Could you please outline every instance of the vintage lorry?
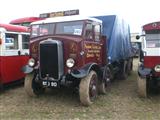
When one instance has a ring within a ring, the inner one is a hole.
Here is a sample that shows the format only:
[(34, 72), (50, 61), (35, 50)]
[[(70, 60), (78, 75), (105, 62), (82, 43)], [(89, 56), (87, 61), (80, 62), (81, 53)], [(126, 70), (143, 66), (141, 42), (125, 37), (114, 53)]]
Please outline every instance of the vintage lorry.
[(22, 79), (24, 79), (25, 75), (21, 70), (22, 67), (28, 62), (29, 58), (29, 45), (28, 47), (29, 41), (29, 31), (27, 27), (20, 26), (8, 24), (2, 24), (1, 22), (0, 27), (0, 89), (2, 89), (4, 85), (18, 81)]
[(31, 24), (30, 49), (30, 58), (27, 65), (23, 67), (23, 71), (27, 74), (24, 87), (28, 95), (32, 96), (36, 96), (44, 92), (45, 88), (50, 88), (68, 86), (78, 88), (79, 92), (80, 100), (82, 105), (89, 106), (95, 99), (99, 93), (105, 94), (106, 92), (107, 83), (116, 76), (118, 78), (122, 79), (126, 79), (127, 75), (131, 72), (132, 68), (132, 63), (133, 59), (132, 50), (129, 27), (122, 19), (119, 19), (115, 14), (110, 16), (83, 17), (77, 16), (69, 16), (65, 17), (49, 18), (41, 21), (35, 22)]
[(142, 35), (140, 36), (136, 36), (136, 37), (138, 40), (141, 36), (142, 44), (140, 55), (138, 70), (138, 79), (137, 77), (138, 83), (138, 92), (141, 97), (147, 97), (148, 94), (152, 92), (158, 92), (160, 87), (160, 22), (155, 22), (147, 24), (146, 24), (142, 27), (143, 29)]

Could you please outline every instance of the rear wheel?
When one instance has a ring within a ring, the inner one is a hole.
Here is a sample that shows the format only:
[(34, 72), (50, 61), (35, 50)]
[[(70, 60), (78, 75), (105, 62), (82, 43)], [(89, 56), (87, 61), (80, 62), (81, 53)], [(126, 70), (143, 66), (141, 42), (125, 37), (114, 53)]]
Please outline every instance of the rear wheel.
[(45, 89), (45, 88), (42, 87), (39, 83), (35, 81), (36, 79), (36, 75), (32, 74), (27, 74), (29, 75), (26, 75), (24, 83), (24, 87), (27, 94), (30, 96), (34, 97), (38, 95), (43, 93)]
[(130, 75), (131, 75), (131, 74), (133, 67), (133, 59), (131, 57), (128, 61), (127, 66), (127, 74)]
[(80, 99), (81, 103), (85, 106), (87, 106), (91, 105), (97, 96), (98, 91), (97, 88), (97, 84), (98, 78), (96, 72), (92, 71), (84, 78), (82, 79), (81, 80), (79, 87), (79, 91)]
[(98, 92), (101, 94), (106, 94), (107, 90), (107, 88), (111, 80), (111, 75), (110, 71), (108, 67), (106, 67), (103, 74), (103, 78), (102, 79), (104, 80), (98, 81)]
[(127, 78), (128, 74), (127, 71), (128, 73), (127, 69), (128, 69), (127, 61), (123, 61), (123, 63), (121, 63), (121, 69), (119, 75), (119, 76), (121, 80), (125, 80)]
[(107, 83), (106, 85), (105, 81), (100, 81), (98, 84), (98, 90), (99, 94), (106, 94)]

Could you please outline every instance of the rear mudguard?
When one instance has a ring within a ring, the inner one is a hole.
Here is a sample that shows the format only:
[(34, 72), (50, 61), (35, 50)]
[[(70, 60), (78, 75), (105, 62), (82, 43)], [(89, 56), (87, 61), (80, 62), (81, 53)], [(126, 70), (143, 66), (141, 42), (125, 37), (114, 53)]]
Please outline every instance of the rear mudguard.
[(93, 70), (97, 72), (99, 77), (99, 75), (102, 75), (98, 73), (102, 73), (99, 71), (101, 71), (99, 67), (96, 63), (88, 63), (90, 64), (86, 64), (85, 66), (78, 70), (73, 70), (71, 73), (72, 76), (76, 78), (83, 78), (87, 76), (89, 74), (90, 70)]
[(146, 76), (150, 75), (152, 70), (148, 68), (144, 68), (143, 66), (139, 66), (138, 69), (138, 75), (143, 78), (146, 78)]

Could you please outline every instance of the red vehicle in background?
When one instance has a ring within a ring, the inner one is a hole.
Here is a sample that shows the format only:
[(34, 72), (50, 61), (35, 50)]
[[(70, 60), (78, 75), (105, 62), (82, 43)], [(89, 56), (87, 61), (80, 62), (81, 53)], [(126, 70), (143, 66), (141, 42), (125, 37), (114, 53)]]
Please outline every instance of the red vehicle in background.
[[(142, 44), (140, 56), (140, 63), (138, 69), (138, 89), (139, 95), (143, 97), (147, 97), (147, 94), (154, 90), (154, 91), (158, 91), (158, 90), (160, 87), (160, 22), (152, 22), (154, 23), (150, 23), (143, 26), (143, 35), (141, 35), (142, 39)], [(137, 38), (138, 40), (140, 36), (137, 36)]]
[(25, 76), (26, 75), (22, 72), (21, 71), (22, 66), (23, 66), (27, 63), (28, 59), (29, 52), (28, 49), (29, 37), (29, 33), (28, 28), (23, 26), (19, 26), (7, 24), (0, 24), (0, 83), (1, 87), (2, 85), (10, 83), (24, 78)]
[(39, 20), (43, 20), (45, 18), (35, 17), (26, 17), (17, 19), (11, 21), (10, 24), (19, 25), (23, 26), (27, 26), (27, 28), (30, 24), (31, 23)]

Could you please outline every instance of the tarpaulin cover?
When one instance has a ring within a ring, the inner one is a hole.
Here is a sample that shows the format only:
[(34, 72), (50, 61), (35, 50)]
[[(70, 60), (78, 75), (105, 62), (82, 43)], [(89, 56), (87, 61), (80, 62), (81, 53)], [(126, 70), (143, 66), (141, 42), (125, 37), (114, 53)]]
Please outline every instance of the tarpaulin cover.
[(114, 15), (111, 15), (107, 16), (94, 16), (94, 18), (96, 18), (102, 21), (102, 31), (103, 35), (107, 36), (107, 45), (108, 49), (107, 53), (110, 60), (110, 62), (120, 61), (118, 60), (122, 59), (126, 59), (132, 56), (132, 48), (130, 38), (130, 29), (128, 24), (122, 19), (118, 18), (118, 16)]

